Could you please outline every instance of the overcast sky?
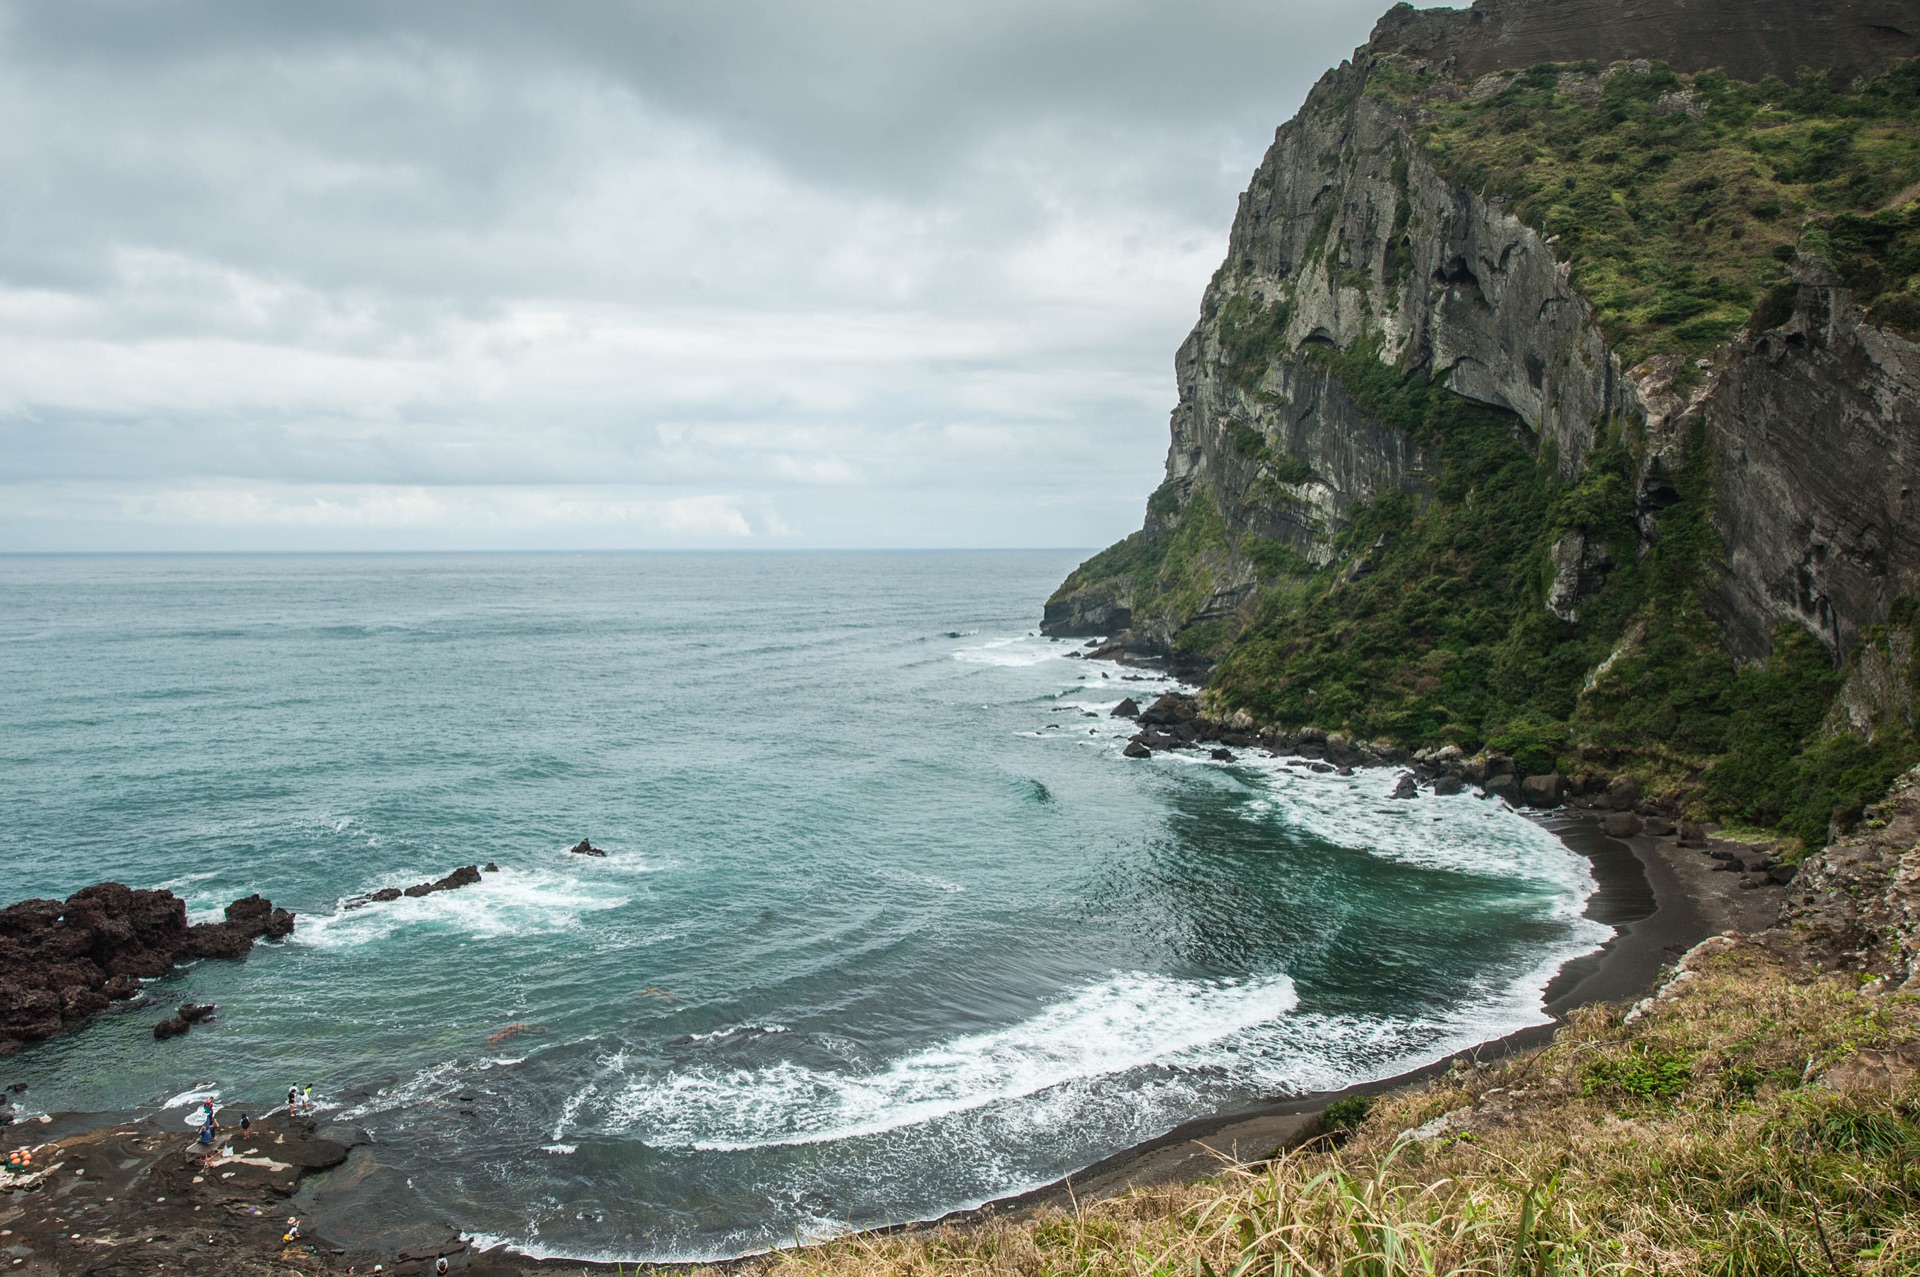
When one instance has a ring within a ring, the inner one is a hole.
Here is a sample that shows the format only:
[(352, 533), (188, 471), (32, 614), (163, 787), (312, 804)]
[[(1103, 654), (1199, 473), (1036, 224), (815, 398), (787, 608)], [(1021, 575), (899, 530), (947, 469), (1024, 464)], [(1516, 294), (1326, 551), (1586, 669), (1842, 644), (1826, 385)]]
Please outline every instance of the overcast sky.
[(1387, 0), (974, 0), (959, 4), (774, 0), (422, 0), (313, 4), (0, 1), (0, 549), (465, 548), (699, 546), (1094, 546), (1134, 529), (1164, 459), (1174, 353), (1222, 256), (1238, 190), (1314, 79), (1363, 40)]

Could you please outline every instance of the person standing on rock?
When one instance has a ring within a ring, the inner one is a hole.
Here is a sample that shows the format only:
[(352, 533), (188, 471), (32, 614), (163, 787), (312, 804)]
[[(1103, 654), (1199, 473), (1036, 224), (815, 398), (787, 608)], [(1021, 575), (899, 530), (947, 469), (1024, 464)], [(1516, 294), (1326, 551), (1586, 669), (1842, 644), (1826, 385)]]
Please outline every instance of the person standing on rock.
[(287, 1116), (290, 1122), (297, 1114), (297, 1101), (298, 1095), (297, 1086), (290, 1086), (287, 1097)]
[(303, 1113), (310, 1116), (313, 1112), (313, 1085), (309, 1083), (304, 1086), (302, 1109)]

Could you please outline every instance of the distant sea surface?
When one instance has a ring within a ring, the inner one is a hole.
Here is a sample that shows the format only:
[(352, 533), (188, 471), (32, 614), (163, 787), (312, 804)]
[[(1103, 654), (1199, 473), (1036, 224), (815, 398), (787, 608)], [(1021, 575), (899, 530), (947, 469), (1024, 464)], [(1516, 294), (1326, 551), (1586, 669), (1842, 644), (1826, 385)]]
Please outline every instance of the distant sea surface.
[[(1040, 602), (1082, 555), (1066, 552), (356, 557), (21, 557), (0, 559), (0, 877), (7, 901), (111, 880), (178, 891), (200, 916), (256, 889), (301, 915), (295, 936), (240, 963), (203, 961), (149, 988), (154, 1000), (0, 1063), (40, 1110), (184, 1106), (203, 1087), (250, 1102), (311, 1081), (328, 1110), (367, 1127), (429, 1205), (474, 1233), (544, 1255), (635, 1259), (725, 1256), (849, 1227), (924, 1218), (1043, 1183), (1186, 1120), (1258, 1098), (1382, 1077), (1542, 1019), (1539, 994), (1557, 966), (1609, 934), (1579, 915), (1594, 886), (1585, 862), (1532, 822), (1469, 795), (1390, 802), (1391, 771), (1325, 776), (1270, 759), (1122, 758), (1130, 726), (1107, 711), (1174, 686), (1036, 636)], [(493, 860), (500, 870), (459, 891), (342, 911), (344, 898)], [(150, 1036), (165, 1007), (186, 998), (218, 1002), (219, 1020), (170, 1043)], [(603, 860), (568, 853), (583, 836), (610, 852)]]

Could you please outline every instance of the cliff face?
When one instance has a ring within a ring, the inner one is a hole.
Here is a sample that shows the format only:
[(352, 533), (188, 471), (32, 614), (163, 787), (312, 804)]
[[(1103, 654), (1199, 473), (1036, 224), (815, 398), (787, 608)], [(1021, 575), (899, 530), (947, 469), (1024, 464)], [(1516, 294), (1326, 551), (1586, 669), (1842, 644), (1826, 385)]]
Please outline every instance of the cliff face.
[[(1541, 237), (1501, 207), (1442, 177), (1409, 134), (1403, 114), (1363, 95), (1369, 72), (1364, 58), (1323, 78), (1295, 119), (1282, 127), (1239, 205), (1225, 263), (1205, 292), (1201, 319), (1175, 356), (1180, 400), (1172, 415), (1166, 480), (1144, 531), (1160, 534), (1197, 495), (1208, 499), (1230, 528), (1295, 551), (1309, 566), (1324, 567), (1352, 508), (1390, 490), (1425, 500), (1438, 462), (1433, 451), (1363, 410), (1327, 366), (1325, 354), (1373, 342), (1383, 364), (1429, 373), (1454, 392), (1513, 413), (1513, 430), (1532, 448), (1551, 445), (1562, 477), (1576, 477), (1598, 424), (1638, 404), (1594, 324), (1591, 310)], [(1047, 606), (1043, 627), (1050, 634), (1129, 634), (1128, 646), (1144, 653), (1179, 656), (1178, 634), (1198, 622), (1251, 615), (1261, 574), (1251, 554), (1228, 550), (1198, 607), (1153, 606), (1133, 584), (1095, 578), (1057, 595)]]
[[(1769, 663), (1785, 627), (1818, 640), (1826, 675), (1853, 707), (1825, 717), (1831, 731), (1912, 718), (1912, 658), (1885, 625), (1920, 582), (1920, 419), (1920, 149), (1920, 74), (1897, 60), (1919, 53), (1920, 3), (1861, 0), (1818, 6), (1725, 0), (1481, 0), (1466, 12), (1395, 9), (1281, 129), (1240, 200), (1225, 259), (1176, 358), (1178, 391), (1165, 474), (1140, 532), (1081, 566), (1046, 605), (1045, 633), (1115, 636), (1124, 649), (1215, 678), (1215, 701), (1327, 728), (1474, 746), (1514, 733), (1548, 751), (1654, 752), (1694, 774), (1740, 740), (1754, 695), (1787, 697), (1792, 677), (1758, 692), (1740, 671)], [(1688, 717), (1685, 662), (1713, 683), (1685, 748), (1660, 738)], [(1806, 676), (1793, 721), (1822, 715), (1834, 691)], [(1632, 699), (1661, 678), (1672, 714), (1639, 714)], [(1748, 84), (1811, 64), (1830, 74)], [(1371, 666), (1345, 656), (1365, 627)], [(1509, 693), (1527, 679), (1545, 680), (1532, 701)]]
[(1766, 656), (1773, 627), (1784, 621), (1804, 626), (1840, 658), (1854, 651), (1865, 629), (1883, 620), (1897, 597), (1920, 584), (1920, 381), (1920, 346), (1869, 323), (1831, 272), (1811, 263), (1804, 271), (1793, 315), (1781, 326), (1744, 336), (1732, 343), (1717, 383), (1695, 411), (1703, 420), (1712, 455), (1715, 525), (1725, 549), (1714, 601), (1732, 651), (1747, 659)]

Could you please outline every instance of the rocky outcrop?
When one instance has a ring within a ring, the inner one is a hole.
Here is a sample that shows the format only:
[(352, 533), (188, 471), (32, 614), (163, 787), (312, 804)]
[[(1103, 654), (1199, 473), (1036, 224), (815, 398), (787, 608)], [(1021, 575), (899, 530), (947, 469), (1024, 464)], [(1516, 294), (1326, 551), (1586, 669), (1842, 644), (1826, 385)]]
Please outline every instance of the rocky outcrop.
[(1794, 877), (1778, 929), (1763, 937), (1772, 947), (1831, 969), (1857, 970), (1879, 976), (1909, 992), (1920, 992), (1920, 767), (1898, 779), (1884, 800), (1868, 809), (1854, 833), (1805, 858)]
[(294, 916), (284, 909), (275, 909), (269, 900), (255, 894), (227, 905), (224, 922), (197, 925), (189, 929), (186, 955), (193, 957), (236, 958), (246, 956), (256, 939), (279, 940), (290, 934), (294, 928)]
[(166, 975), (178, 963), (199, 957), (243, 957), (258, 938), (279, 939), (293, 932), (295, 915), (256, 895), (232, 903), (223, 922), (188, 925), (185, 902), (169, 891), (134, 890), (114, 882), (83, 888), (64, 902), (33, 898), (0, 910), (0, 1056), (78, 1026), (113, 1004), (138, 995), (141, 980)]
[(1469, 10), (1421, 9), (1399, 3), (1377, 23), (1369, 45), (1375, 50), (1401, 53), (1449, 74), (1469, 79), (1503, 69), (1591, 59), (1604, 63), (1640, 57), (1661, 57), (1682, 72), (1722, 69), (1735, 79), (1758, 81), (1770, 75), (1791, 82), (1801, 66), (1831, 68), (1845, 80), (1878, 74), (1896, 60), (1920, 56), (1920, 14), (1905, 0), (1746, 0), (1735, 9), (1721, 0), (1476, 0)]
[[(406, 897), (417, 898), (474, 884), (482, 881), (482, 871), (474, 864), (456, 869), (440, 879), (416, 884), (403, 888), (389, 887), (349, 898), (342, 903), (343, 910), (353, 910), (375, 903), (386, 903)], [(497, 869), (490, 861), (486, 870), (491, 873)]]

